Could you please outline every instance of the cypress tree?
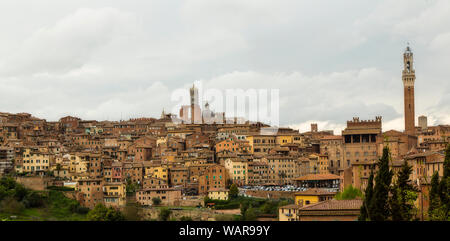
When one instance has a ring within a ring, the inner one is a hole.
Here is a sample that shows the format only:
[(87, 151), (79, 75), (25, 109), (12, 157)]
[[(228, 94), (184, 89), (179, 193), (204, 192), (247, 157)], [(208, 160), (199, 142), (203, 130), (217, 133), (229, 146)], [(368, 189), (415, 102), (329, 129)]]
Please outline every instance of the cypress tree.
[(439, 194), (440, 201), (443, 214), (443, 218), (444, 220), (448, 220), (449, 218), (450, 204), (449, 205), (450, 199), (450, 145), (448, 145), (445, 152), (445, 158), (443, 168), (443, 176), (439, 184), (438, 190)]
[(390, 216), (389, 197), (390, 185), (392, 180), (393, 172), (389, 169), (389, 165), (390, 153), (388, 147), (384, 147), (383, 152), (382, 158), (377, 162), (379, 169), (375, 178), (375, 184), (373, 196), (370, 203), (369, 208), (369, 212), (371, 220), (378, 221), (383, 221), (387, 220)]
[(400, 197), (399, 192), (400, 194), (400, 189), (398, 188), (398, 184), (396, 184), (392, 189), (392, 195), (389, 202), (390, 202), (390, 204), (392, 219), (394, 221), (404, 221), (403, 216)]
[(435, 172), (432, 177), (431, 182), (431, 189), (429, 193), (429, 206), (428, 211), (429, 219), (431, 220), (435, 220), (436, 218), (436, 213), (440, 207), (439, 187), (439, 177), (438, 172)]
[(363, 205), (361, 206), (360, 215), (358, 219), (360, 221), (365, 221), (369, 220), (370, 222), (370, 215), (369, 205), (370, 205), (373, 194), (373, 183), (374, 175), (373, 170), (372, 170), (368, 180), (368, 184), (365, 190), (364, 200), (363, 201)]
[(402, 166), (402, 167), (397, 176), (397, 181), (396, 185), (392, 188), (392, 198), (391, 205), (392, 219), (395, 221), (408, 221), (413, 218), (414, 202), (417, 198), (417, 194), (418, 190), (412, 185), (410, 180), (410, 176), (412, 172), (412, 167), (405, 161)]

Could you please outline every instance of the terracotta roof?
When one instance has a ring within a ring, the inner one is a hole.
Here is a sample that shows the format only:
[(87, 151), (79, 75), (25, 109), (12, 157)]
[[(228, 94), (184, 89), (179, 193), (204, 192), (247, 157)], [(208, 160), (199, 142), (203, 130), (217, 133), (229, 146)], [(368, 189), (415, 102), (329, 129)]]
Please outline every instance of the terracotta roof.
[(336, 136), (328, 135), (323, 137), (320, 139), (325, 140), (342, 140), (342, 136), (338, 135), (340, 136)]
[(435, 154), (438, 154), (443, 156), (443, 154), (435, 151), (427, 151), (425, 152), (414, 154), (409, 155), (405, 156), (405, 159), (412, 159), (418, 157), (424, 157)]
[(293, 179), (297, 181), (314, 180), (327, 180), (342, 179), (342, 177), (332, 174), (309, 174), (304, 176)]
[(323, 189), (315, 188), (311, 189), (309, 189), (305, 191), (300, 192), (296, 192), (294, 195), (303, 195), (307, 196), (324, 195), (333, 195), (333, 196), (337, 193), (335, 192), (331, 192), (327, 190)]
[(207, 191), (209, 192), (219, 191), (228, 192), (229, 190), (230, 189), (223, 188), (212, 188)]
[(290, 205), (281, 206), (280, 209), (299, 209), (300, 207), (299, 205), (293, 204), (288, 204)]
[(362, 199), (344, 200), (338, 200), (332, 199), (334, 200), (329, 200), (309, 205), (300, 208), (299, 210), (302, 211), (320, 211), (327, 210), (325, 211), (336, 210), (358, 210), (361, 208), (363, 201)]

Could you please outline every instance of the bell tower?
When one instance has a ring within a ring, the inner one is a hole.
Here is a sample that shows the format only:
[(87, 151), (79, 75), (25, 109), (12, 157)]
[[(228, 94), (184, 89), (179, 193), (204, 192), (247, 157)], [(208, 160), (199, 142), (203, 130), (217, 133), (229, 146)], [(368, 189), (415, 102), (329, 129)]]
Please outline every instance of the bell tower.
[(408, 45), (403, 55), (404, 63), (404, 68), (402, 72), (402, 77), (404, 89), (404, 109), (405, 129), (405, 133), (411, 135), (415, 135), (415, 103), (414, 96), (415, 72), (414, 67), (413, 54), (408, 43)]
[(199, 96), (198, 89), (197, 89), (194, 84), (191, 89), (190, 87), (190, 96), (191, 114), (191, 123), (193, 124), (197, 124), (201, 123), (202, 120), (201, 115), (201, 110), (199, 104)]

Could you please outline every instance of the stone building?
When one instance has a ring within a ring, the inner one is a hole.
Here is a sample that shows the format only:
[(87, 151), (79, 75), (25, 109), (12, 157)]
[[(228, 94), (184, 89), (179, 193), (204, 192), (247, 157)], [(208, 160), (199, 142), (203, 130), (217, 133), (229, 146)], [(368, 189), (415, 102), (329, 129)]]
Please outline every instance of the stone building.
[(343, 146), (344, 162), (340, 171), (341, 172), (350, 167), (354, 163), (365, 162), (375, 163), (381, 155), (382, 149), (379, 147), (382, 147), (382, 120), (381, 116), (377, 116), (374, 120), (361, 120), (357, 117), (354, 117), (352, 121), (347, 121), (347, 125), (346, 129), (342, 131), (342, 134), (344, 142)]
[(338, 174), (338, 169), (342, 167), (343, 163), (343, 141), (342, 136), (324, 136), (324, 137), (320, 139), (320, 154), (329, 156), (328, 157), (329, 167), (329, 172), (333, 174)]

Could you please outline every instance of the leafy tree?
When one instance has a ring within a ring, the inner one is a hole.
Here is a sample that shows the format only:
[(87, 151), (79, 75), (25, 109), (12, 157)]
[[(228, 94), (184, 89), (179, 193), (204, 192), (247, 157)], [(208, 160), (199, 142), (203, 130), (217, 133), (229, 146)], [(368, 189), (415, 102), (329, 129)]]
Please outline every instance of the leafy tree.
[(0, 185), (0, 201), (7, 197), (8, 195), (8, 191), (6, 187)]
[(108, 208), (105, 219), (105, 221), (124, 221), (125, 219), (125, 218), (121, 212), (117, 210), (113, 209), (115, 208), (109, 207), (111, 208)]
[(236, 198), (238, 196), (239, 192), (238, 188), (236, 184), (232, 184), (230, 187), (229, 194), (231, 199), (232, 198)]
[(14, 197), (19, 201), (23, 200), (24, 198), (28, 193), (28, 191), (22, 184), (16, 183), (14, 190)]
[(159, 215), (158, 216), (159, 220), (162, 221), (168, 221), (171, 214), (171, 211), (167, 208), (162, 208), (160, 211)]
[(33, 208), (40, 207), (44, 205), (44, 197), (37, 192), (33, 191), (29, 191), (22, 201), (25, 205), (25, 207), (29, 208)]
[(14, 179), (10, 177), (2, 177), (0, 180), (0, 186), (2, 186), (7, 190), (14, 189), (16, 187), (16, 183)]
[(240, 212), (242, 217), (244, 217), (246, 212), (249, 207), (249, 205), (250, 205), (248, 200), (245, 200), (241, 202), (240, 207)]
[(161, 204), (162, 201), (161, 200), (159, 197), (153, 197), (152, 200), (153, 205), (157, 205), (156, 206)]
[(193, 221), (191, 217), (186, 216), (182, 216), (180, 219), (180, 221)]
[(389, 168), (390, 151), (388, 147), (384, 147), (382, 157), (377, 164), (379, 169), (375, 178), (375, 185), (374, 190), (373, 197), (369, 206), (369, 211), (371, 220), (378, 221), (385, 221), (390, 217), (389, 198), (390, 185), (393, 177), (393, 172)]
[(126, 180), (126, 191), (128, 194), (133, 193), (137, 192), (136, 191), (139, 187), (139, 185), (131, 180), (132, 179), (128, 178)]
[(255, 221), (257, 219), (257, 215), (256, 210), (252, 207), (251, 203), (246, 211), (245, 210), (244, 219), (246, 221)]
[(358, 197), (362, 197), (363, 195), (361, 191), (359, 189), (355, 188), (352, 185), (346, 186), (343, 191), (344, 192), (338, 192), (335, 197), (336, 200), (350, 200), (354, 199)]
[(267, 214), (277, 214), (278, 210), (278, 202), (272, 200), (268, 200), (262, 205), (261, 205), (259, 209), (262, 213)]
[(10, 214), (19, 214), (23, 211), (24, 207), (24, 205), (11, 196), (9, 196), (0, 202), (0, 212), (2, 212)]
[(361, 221), (371, 220), (370, 219), (370, 213), (369, 206), (370, 206), (373, 195), (373, 184), (374, 174), (372, 170), (368, 180), (368, 184), (365, 190), (365, 197), (363, 201), (363, 205), (361, 207), (360, 215), (358, 219)]
[(88, 212), (87, 217), (88, 221), (122, 221), (125, 219), (123, 215), (120, 211), (116, 210), (112, 207), (106, 208), (103, 204), (99, 203), (92, 210)]

